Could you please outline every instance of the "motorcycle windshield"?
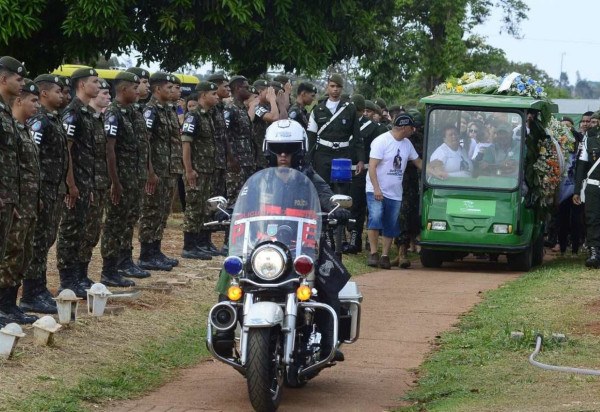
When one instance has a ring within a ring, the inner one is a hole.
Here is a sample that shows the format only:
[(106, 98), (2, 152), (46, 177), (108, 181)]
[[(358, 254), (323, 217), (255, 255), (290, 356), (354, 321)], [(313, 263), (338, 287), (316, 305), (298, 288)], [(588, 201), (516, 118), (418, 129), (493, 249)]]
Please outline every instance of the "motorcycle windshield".
[(307, 255), (316, 261), (317, 247), (320, 238), (322, 221), (320, 215), (321, 210), (318, 195), (312, 182), (302, 173), (294, 169), (283, 167), (263, 169), (250, 177), (241, 190), (235, 205), (231, 221), (229, 240), (229, 254), (239, 256), (245, 261), (251, 254), (257, 245), (266, 241), (278, 241), (289, 249), (293, 259), (300, 255)]

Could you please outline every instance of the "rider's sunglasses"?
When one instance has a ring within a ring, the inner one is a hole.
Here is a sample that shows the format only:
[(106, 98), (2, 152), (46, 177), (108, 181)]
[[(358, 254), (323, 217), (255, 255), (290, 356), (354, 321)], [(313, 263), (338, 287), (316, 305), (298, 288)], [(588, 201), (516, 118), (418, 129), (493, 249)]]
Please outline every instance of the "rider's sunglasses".
[(290, 155), (294, 154), (298, 152), (302, 149), (302, 143), (270, 143), (268, 146), (269, 151), (275, 154), (286, 154)]

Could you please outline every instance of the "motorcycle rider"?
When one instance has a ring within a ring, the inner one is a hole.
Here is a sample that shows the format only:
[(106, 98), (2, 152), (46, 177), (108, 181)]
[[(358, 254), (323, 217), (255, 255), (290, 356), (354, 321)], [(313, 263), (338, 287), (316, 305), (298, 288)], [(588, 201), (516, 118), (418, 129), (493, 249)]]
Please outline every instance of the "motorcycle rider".
[[(308, 149), (308, 140), (306, 132), (302, 126), (296, 121), (287, 119), (277, 121), (268, 127), (263, 145), (263, 151), (269, 167), (293, 168), (305, 174), (314, 185), (318, 195), (322, 211), (329, 212), (336, 206), (329, 200), (334, 193), (324, 179), (316, 173), (310, 164), (305, 164), (305, 159)], [(340, 310), (340, 304), (338, 293), (344, 285), (348, 278), (340, 274), (337, 284), (332, 285), (331, 278), (327, 281), (329, 287), (325, 288), (319, 281), (319, 264), (322, 260), (320, 257), (316, 264), (315, 273), (317, 274), (315, 285), (318, 292), (318, 300), (332, 307), (339, 316)], [(335, 343), (333, 341), (333, 322), (330, 316), (322, 311), (317, 311), (315, 320), (321, 336), (321, 357), (327, 357)], [(347, 222), (350, 217), (350, 211), (339, 207), (329, 217), (343, 223)], [(337, 349), (333, 361), (344, 361), (343, 353)], [(321, 238), (319, 257), (324, 256), (323, 249), (327, 243)], [(224, 334), (217, 334), (217, 340), (225, 339)], [(285, 178), (286, 173), (274, 173), (281, 178)], [(229, 283), (221, 280), (219, 284), (224, 286)], [(335, 258), (333, 253), (328, 253), (329, 258)], [(224, 332), (229, 335), (233, 332)], [(222, 295), (219, 300), (224, 300)], [(232, 341), (231, 336), (227, 338)]]

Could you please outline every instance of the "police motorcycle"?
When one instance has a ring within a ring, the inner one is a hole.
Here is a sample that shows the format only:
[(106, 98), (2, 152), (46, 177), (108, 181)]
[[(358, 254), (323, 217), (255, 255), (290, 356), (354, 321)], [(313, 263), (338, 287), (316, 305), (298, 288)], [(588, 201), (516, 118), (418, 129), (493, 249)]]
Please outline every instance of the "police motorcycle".
[[(306, 175), (292, 168), (273, 167), (257, 172), (248, 180), (242, 189), (232, 212), (226, 210), (226, 200), (220, 196), (208, 200), (212, 210), (218, 209), (229, 217), (229, 255), (223, 263), (223, 270), (231, 277), (225, 298), (209, 310), (207, 332), (207, 347), (216, 359), (232, 367), (246, 377), (249, 398), (256, 411), (273, 411), (278, 408), (284, 386), (301, 387), (325, 368), (333, 366), (338, 343), (354, 343), (359, 337), (361, 296), (355, 283), (349, 282), (339, 291), (340, 315), (319, 297), (319, 293), (326, 294), (328, 282), (341, 263), (331, 258), (335, 255), (324, 247), (322, 236), (324, 228), (337, 223), (331, 216), (337, 208), (350, 208), (352, 201), (349, 196), (333, 195), (330, 200), (335, 206), (330, 213), (322, 213), (318, 195), (314, 185)], [(325, 317), (332, 327), (333, 345), (325, 350), (317, 317)], [(236, 338), (228, 348), (228, 341), (220, 341), (219, 337), (235, 331)]]

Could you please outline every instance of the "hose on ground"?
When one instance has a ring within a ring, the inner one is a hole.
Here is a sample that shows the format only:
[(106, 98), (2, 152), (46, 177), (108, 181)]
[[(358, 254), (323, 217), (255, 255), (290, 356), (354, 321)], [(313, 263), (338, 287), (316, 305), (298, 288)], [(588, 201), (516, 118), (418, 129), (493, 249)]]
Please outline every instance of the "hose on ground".
[(537, 356), (541, 349), (543, 337), (539, 334), (536, 339), (536, 346), (534, 352), (530, 355), (529, 359), (529, 363), (537, 367), (547, 370), (553, 371), (573, 373), (585, 375), (591, 375), (600, 376), (600, 370), (589, 369), (570, 367), (558, 366), (554, 365), (550, 365), (539, 362), (534, 359), (536, 355)]

